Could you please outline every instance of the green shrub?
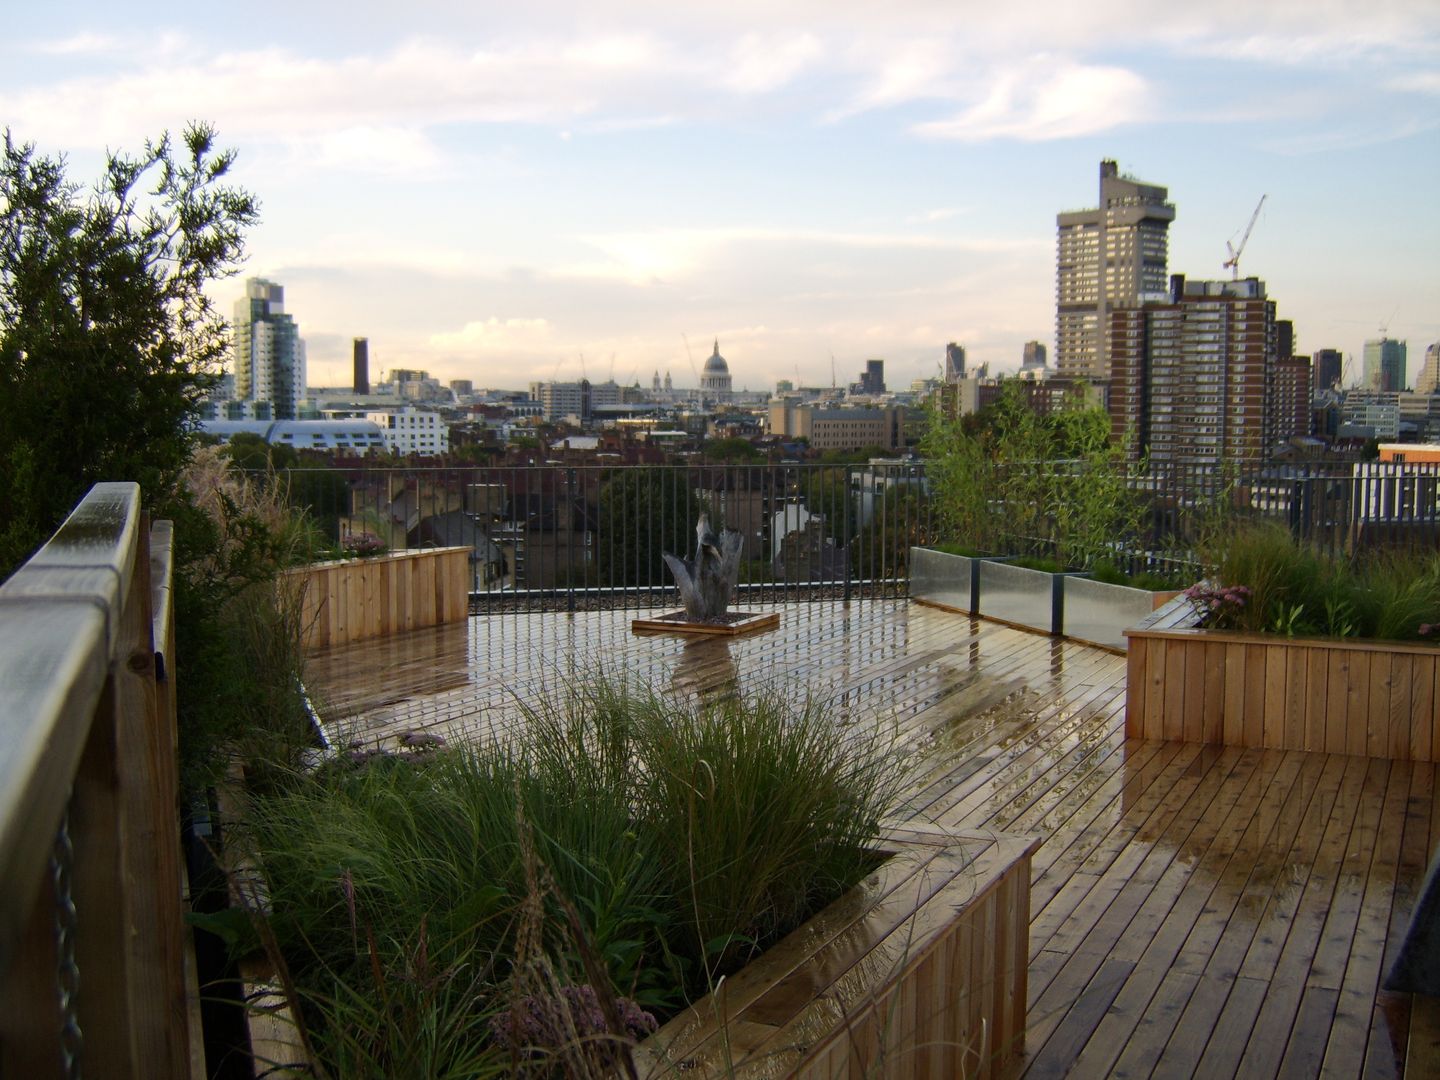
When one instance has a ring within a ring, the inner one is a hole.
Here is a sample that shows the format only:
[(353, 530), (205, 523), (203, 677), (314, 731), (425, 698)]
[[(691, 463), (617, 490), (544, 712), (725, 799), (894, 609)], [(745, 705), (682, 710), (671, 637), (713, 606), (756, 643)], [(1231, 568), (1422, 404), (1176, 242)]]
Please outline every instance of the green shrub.
[(774, 694), (687, 704), (600, 678), (575, 684), (565, 696), (528, 702), (524, 739), (513, 744), (336, 762), (313, 774), (295, 773), (276, 792), (252, 802), (247, 833), (269, 881), (272, 914), (265, 921), (289, 967), (318, 1050), (333, 1063), (370, 1053), (379, 1072), (401, 1060), (418, 1034), (368, 1032), (357, 1041), (346, 1026), (379, 1024), (387, 994), (423, 961), (429, 982), (445, 990), (406, 1005), (434, 1011), (423, 1021), (404, 1012), (406, 1031), (431, 1033), (425, 1052), (449, 1054), (434, 1075), (457, 1075), (466, 1040), (455, 1034), (470, 1025), (470, 1044), (486, 1042), (485, 1025), (519, 995), (531, 1001), (536, 981), (553, 989), (584, 984), (659, 1011), (674, 1011), (858, 881), (874, 863), (869, 847), (898, 787), (897, 760), (884, 741), (840, 727), (819, 705), (796, 706)]
[(1205, 552), (1215, 569), (1210, 581), (1189, 593), (1209, 625), (1243, 631), (1409, 640), (1431, 638), (1424, 628), (1440, 622), (1440, 554), (1408, 552), (1371, 553), (1353, 563), (1328, 557), (1295, 540), (1283, 526), (1268, 523), (1239, 526), (1210, 541)]

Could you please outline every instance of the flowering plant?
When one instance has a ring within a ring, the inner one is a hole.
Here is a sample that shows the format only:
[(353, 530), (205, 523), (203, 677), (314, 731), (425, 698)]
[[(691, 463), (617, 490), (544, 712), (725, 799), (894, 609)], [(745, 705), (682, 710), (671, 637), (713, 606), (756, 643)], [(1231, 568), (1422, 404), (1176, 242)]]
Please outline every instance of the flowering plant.
[(387, 550), (382, 538), (371, 532), (349, 533), (342, 538), (340, 544), (342, 552), (348, 557), (369, 557), (381, 554)]
[(1219, 629), (1233, 628), (1237, 618), (1249, 602), (1252, 594), (1250, 589), (1244, 585), (1218, 586), (1201, 582), (1192, 586), (1182, 594), (1189, 601), (1201, 620), (1201, 625)]

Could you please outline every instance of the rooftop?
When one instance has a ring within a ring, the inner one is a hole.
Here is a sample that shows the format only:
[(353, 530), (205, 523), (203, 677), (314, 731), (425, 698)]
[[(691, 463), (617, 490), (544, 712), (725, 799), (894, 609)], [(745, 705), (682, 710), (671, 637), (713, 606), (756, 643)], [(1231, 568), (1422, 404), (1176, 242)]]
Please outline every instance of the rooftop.
[(515, 731), (524, 698), (561, 687), (579, 670), (620, 671), (682, 695), (773, 685), (829, 700), (839, 724), (892, 726), (914, 769), (900, 814), (954, 829), (987, 829), (1042, 838), (1033, 862), (1026, 1067), (1029, 1075), (1277, 1075), (1400, 1076), (1410, 1055), (1435, 1054), (1438, 1030), (1424, 1000), (1380, 989), (1440, 834), (1434, 765), (1352, 756), (1127, 739), (1124, 730), (1126, 660), (1114, 653), (898, 600), (782, 604), (780, 628), (751, 638), (691, 640), (631, 633), (632, 611), (490, 615), (316, 653), (309, 666), (310, 687), (332, 720), (333, 741), (385, 742), (417, 728), (459, 740)]

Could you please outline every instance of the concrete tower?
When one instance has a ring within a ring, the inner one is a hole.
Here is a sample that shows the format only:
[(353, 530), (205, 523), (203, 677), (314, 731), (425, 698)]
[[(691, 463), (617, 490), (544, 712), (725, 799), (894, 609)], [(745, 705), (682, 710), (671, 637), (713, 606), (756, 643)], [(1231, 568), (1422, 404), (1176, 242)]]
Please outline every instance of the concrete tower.
[(1057, 214), (1057, 311), (1056, 368), (1058, 376), (1096, 380), (1110, 378), (1109, 312), (1118, 307), (1133, 307), (1144, 300), (1163, 298), (1167, 291), (1168, 227), (1175, 216), (1174, 206), (1167, 201), (1168, 189), (1120, 175), (1116, 162), (1107, 159), (1100, 164), (1100, 200), (1097, 208)]
[(232, 331), (236, 400), (268, 404), (272, 419), (296, 419), (297, 402), (305, 394), (305, 350), (293, 318), (285, 312), (283, 287), (267, 280), (252, 277), (246, 281), (246, 294), (235, 303)]

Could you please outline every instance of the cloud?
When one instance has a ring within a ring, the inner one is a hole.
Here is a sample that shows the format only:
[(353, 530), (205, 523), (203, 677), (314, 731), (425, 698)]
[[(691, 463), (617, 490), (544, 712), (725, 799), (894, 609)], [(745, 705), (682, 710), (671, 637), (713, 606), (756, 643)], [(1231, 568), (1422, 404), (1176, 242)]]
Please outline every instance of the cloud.
[(1425, 71), (1394, 78), (1387, 84), (1390, 89), (1400, 92), (1413, 92), (1433, 95), (1440, 94), (1440, 72), (1432, 71)]
[(82, 32), (66, 38), (31, 43), (28, 47), (31, 52), (43, 55), (56, 56), (78, 56), (117, 52), (123, 47), (119, 39), (113, 36), (86, 32)]
[(988, 82), (992, 88), (986, 98), (951, 119), (917, 124), (911, 129), (921, 137), (967, 141), (1003, 138), (1037, 141), (1088, 135), (1150, 118), (1153, 92), (1146, 80), (1129, 69), (1064, 62), (1058, 66), (1043, 56), (996, 74)]
[(747, 33), (730, 50), (730, 62), (723, 78), (724, 85), (737, 92), (745, 94), (768, 93), (787, 85), (824, 53), (821, 43), (813, 34), (805, 33), (777, 40), (770, 34)]
[[(715, 262), (721, 249), (732, 249), (731, 259), (743, 258), (734, 251), (748, 251), (758, 263), (761, 251), (793, 253), (801, 249), (830, 249), (902, 252), (924, 251), (984, 254), (1027, 252), (1041, 244), (1047, 251), (1051, 241), (1013, 240), (998, 241), (981, 238), (960, 238), (900, 233), (866, 233), (819, 230), (791, 230), (743, 226), (711, 229), (666, 229), (587, 235), (575, 238), (597, 250), (601, 260), (574, 264), (556, 270), (556, 277), (613, 279), (644, 287), (673, 285), (693, 277)], [(774, 262), (768, 255), (763, 261)]]
[(549, 347), (553, 337), (551, 324), (545, 318), (516, 318), (502, 319), (493, 316), (484, 320), (468, 322), (457, 331), (437, 333), (430, 336), (429, 343), (439, 349), (460, 351), (533, 349)]

